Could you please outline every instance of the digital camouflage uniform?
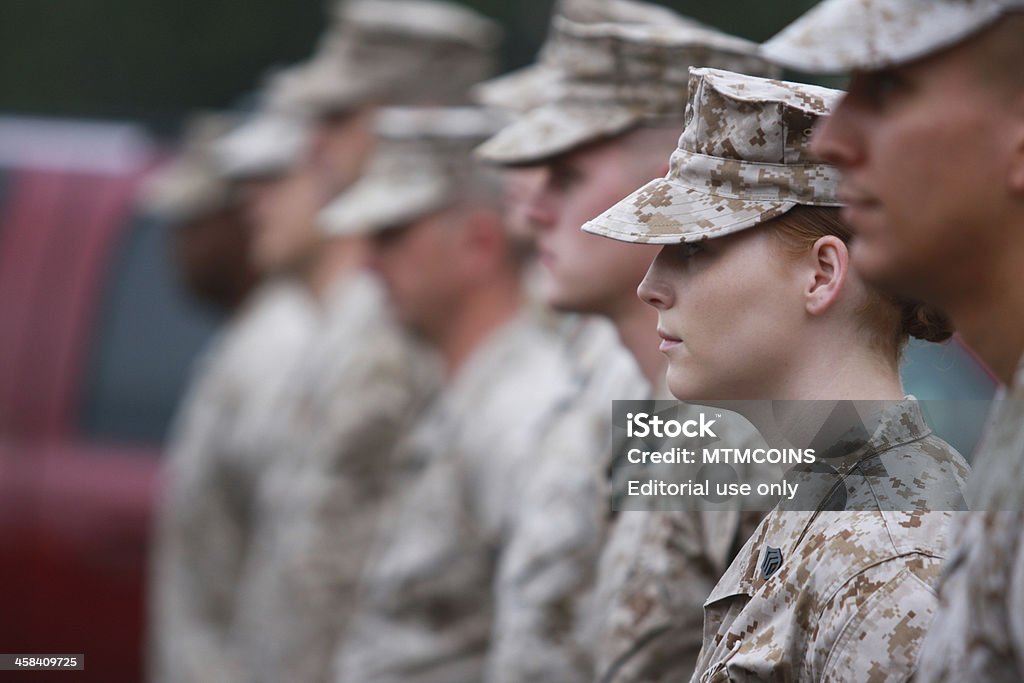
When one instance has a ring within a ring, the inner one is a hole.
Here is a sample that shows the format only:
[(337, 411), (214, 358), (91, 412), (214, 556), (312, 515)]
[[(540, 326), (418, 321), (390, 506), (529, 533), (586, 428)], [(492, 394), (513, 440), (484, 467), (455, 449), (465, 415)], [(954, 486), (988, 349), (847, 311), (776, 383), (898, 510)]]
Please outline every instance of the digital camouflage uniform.
[(802, 681), (905, 681), (914, 673), (922, 640), (937, 605), (934, 583), (947, 547), (945, 530), (956, 509), (963, 509), (962, 485), (969, 469), (960, 455), (930, 432), (915, 400), (909, 398), (890, 407), (867, 442), (842, 444), (849, 467), (839, 471), (846, 477), (844, 495), (823, 497), (817, 511), (775, 510), (764, 519), (705, 603), (705, 639), (693, 681), (785, 680)]
[[(568, 397), (573, 387), (556, 337), (526, 311), (492, 331), (475, 349), (400, 449), (404, 494), (385, 519), (378, 543), (367, 566), (359, 607), (346, 637), (339, 643), (335, 681), (378, 681), (479, 681), (483, 674), (493, 615), (492, 585), (502, 549), (516, 522), (524, 483), (539, 463), (536, 437), (544, 432), (556, 406)], [(492, 119), (479, 110), (467, 108), (391, 108), (379, 115), (377, 148), (366, 175), (324, 210), (321, 218), (328, 229), (348, 234), (385, 231), (429, 215), (467, 196), (473, 183), (485, 182), (485, 172), (472, 163), (470, 151), (496, 129)]]
[[(951, 683), (955, 681), (1024, 681), (1024, 546), (1021, 541), (1023, 499), (1020, 494), (1024, 459), (1024, 432), (1021, 428), (1022, 373), (1019, 368), (1013, 386), (995, 403), (991, 421), (975, 455), (975, 471), (969, 484), (972, 512), (959, 515), (948, 532), (952, 548), (938, 583), (939, 605), (922, 649), (916, 681)], [(954, 0), (881, 0), (871, 3), (860, 0), (826, 0), (764, 45), (766, 53), (790, 66), (812, 72), (870, 71), (910, 62), (951, 47), (997, 21), (1007, 12), (1024, 10), (1021, 0), (984, 0), (973, 2)]]
[(984, 680), (998, 683), (1024, 680), (1024, 546), (1021, 539), (1024, 520), (1024, 497), (1021, 483), (1024, 477), (1024, 367), (1024, 361), (1018, 367), (1014, 383), (1004, 394), (996, 399), (988, 428), (978, 448), (969, 488), (971, 512), (958, 516), (950, 531), (953, 549), (939, 582), (940, 607), (929, 631), (922, 654), (918, 681), (950, 683), (965, 680)]
[(264, 451), (251, 449), (252, 440), (267, 434), (293, 369), (315, 329), (313, 302), (296, 284), (274, 282), (260, 286), (203, 360), (181, 408), (169, 449), (164, 491), (156, 535), (151, 588), (151, 633), (150, 670), (152, 680), (171, 683), (242, 681), (241, 667), (228, 648), (228, 632), (237, 608), (237, 584), (252, 535), (253, 492), (268, 462)]
[[(636, 511), (613, 515), (609, 508), (611, 399), (644, 399), (651, 394), (643, 382), (602, 395), (594, 390), (595, 404), (581, 396), (580, 405), (559, 418), (559, 425), (544, 443), (552, 455), (525, 496), (528, 519), (520, 528), (502, 568), (489, 681), (649, 680), (657, 668), (665, 679), (680, 671), (689, 676), (699, 643), (702, 601), (728, 563), (725, 552), (716, 561), (701, 554), (711, 552), (702, 535), (705, 521), (700, 513), (650, 513)], [(665, 8), (638, 2), (560, 4), (538, 64), (482, 85), (476, 92), (485, 101), (511, 110), (523, 102), (518, 120), (478, 149), (481, 159), (504, 165), (541, 163), (592, 141), (622, 134), (636, 127), (682, 121), (687, 100), (688, 66), (698, 62), (774, 75), (779, 70), (758, 57), (753, 44), (700, 25)], [(689, 658), (680, 655), (674, 629), (687, 630), (694, 646)], [(589, 422), (601, 437), (584, 438), (573, 432)], [(656, 602), (640, 612), (634, 606), (656, 592)], [(706, 573), (714, 566), (702, 589), (694, 572)], [(685, 560), (674, 550), (682, 546), (690, 554)], [(652, 647), (652, 637), (663, 637), (659, 647)]]
[[(234, 655), (245, 664), (247, 682), (320, 682), (329, 679), (334, 650), (347, 625), (362, 568), (378, 524), (398, 486), (394, 445), (413, 423), (438, 382), (434, 354), (413, 345), (391, 318), (382, 290), (374, 278), (349, 267), (335, 275), (321, 304), (319, 327), (291, 380), (288, 395), (273, 417), (275, 429), (252, 447), (267, 452), (271, 465), (258, 483), (255, 539), (240, 579), (238, 612), (230, 635)], [(292, 121), (322, 117), (384, 101), (463, 101), (471, 84), (490, 74), (499, 30), (488, 18), (458, 4), (428, 0), (358, 0), (341, 4), (314, 57), (279, 74), (261, 114), (224, 144), (224, 162), (256, 170), (249, 158), (264, 157), (271, 139), (281, 146)], [(388, 196), (371, 198), (385, 208), (394, 204)]]
[(608, 541), (601, 557), (594, 612), (596, 632), (592, 634), (598, 681), (665, 681), (685, 679), (692, 673), (702, 642), (703, 602), (764, 513), (625, 510), (615, 516)]
[(502, 555), (495, 592), (496, 607), (493, 640), (487, 668), (487, 681), (590, 681), (593, 676), (593, 658), (579, 625), (590, 617), (591, 594), (597, 562), (606, 537), (609, 519), (607, 465), (611, 431), (611, 402), (615, 399), (641, 399), (649, 393), (648, 384), (608, 321), (598, 318), (583, 318), (564, 349), (573, 369), (573, 390), (570, 397), (554, 409), (548, 431), (541, 439), (537, 450), (542, 460), (522, 495), (520, 515)]
[[(913, 672), (917, 654), (936, 597), (928, 582), (935, 576), (945, 544), (942, 532), (952, 509), (962, 509), (960, 483), (967, 470), (961, 457), (928, 432), (915, 401), (907, 400), (882, 417), (869, 440), (840, 442), (846, 463), (840, 473), (871, 478), (871, 486), (850, 487), (842, 504), (835, 503), (828, 487), (796, 509), (774, 511), (762, 521), (705, 603), (704, 638), (693, 681), (760, 680), (903, 680)], [(755, 227), (799, 205), (837, 206), (838, 173), (832, 167), (814, 161), (809, 152), (812, 127), (842, 93), (821, 88), (703, 68), (691, 70), (690, 101), (685, 125), (666, 177), (652, 181), (583, 227), (585, 231), (633, 243), (676, 244), (710, 239)], [(924, 488), (936, 490), (931, 501), (918, 500)], [(934, 481), (923, 475), (927, 465), (939, 471)], [(900, 469), (915, 473), (901, 479)]]
[(425, 461), (421, 475), (410, 485), (368, 566), (360, 607), (339, 656), (336, 681), (469, 683), (482, 680), (493, 615), (492, 588), (503, 543), (517, 522), (525, 480), (539, 464), (536, 436), (545, 430), (556, 405), (567, 397), (570, 387), (564, 361), (553, 338), (527, 316), (503, 326), (476, 352), (419, 427), (435, 435), (432, 443), (419, 438), (420, 457)]
[(393, 452), (397, 439), (413, 424), (438, 382), (431, 352), (413, 346), (389, 317), (387, 303), (377, 283), (369, 274), (354, 273), (335, 285), (321, 328), (294, 371), (290, 388), (293, 396), (279, 407), (288, 413), (275, 416), (281, 433), (268, 436), (264, 448), (273, 451), (257, 491), (256, 532), (239, 588), (239, 607), (232, 642), (249, 673), (248, 681), (321, 681), (327, 678), (334, 646), (344, 629), (381, 510), (394, 493)]
[[(655, 477), (659, 472), (658, 465), (630, 466), (624, 457), (631, 447), (652, 448), (641, 440), (633, 444), (617, 426), (610, 460), (606, 463), (610, 502), (608, 535), (600, 557), (590, 615), (583, 623), (583, 637), (593, 655), (596, 681), (623, 683), (630, 681), (673, 681), (691, 676), (702, 642), (703, 602), (765, 513), (759, 510), (706, 509), (701, 501), (678, 502), (665, 509), (655, 501), (626, 497), (627, 480), (638, 477), (638, 469)], [(745, 420), (735, 421), (729, 429), (729, 446), (740, 448), (763, 446), (763, 440)], [(778, 480), (780, 474), (776, 465), (735, 465), (735, 473), (746, 482)], [(646, 398), (670, 399), (667, 388), (661, 387)], [(713, 443), (691, 440), (686, 447), (698, 450)], [(701, 408), (692, 405), (683, 411), (695, 415)]]

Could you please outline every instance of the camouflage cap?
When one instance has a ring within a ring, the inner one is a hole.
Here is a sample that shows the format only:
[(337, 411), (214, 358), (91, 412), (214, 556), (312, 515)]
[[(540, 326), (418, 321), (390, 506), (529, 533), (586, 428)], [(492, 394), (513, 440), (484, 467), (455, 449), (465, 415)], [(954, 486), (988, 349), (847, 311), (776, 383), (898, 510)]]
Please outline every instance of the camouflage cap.
[(324, 37), (314, 57), (304, 65), (292, 85), (291, 99), (297, 102), (305, 113), (314, 115), (350, 109), (369, 100), (389, 104), (455, 104), (467, 101), (470, 87), (493, 74), (496, 48), (502, 33), (496, 23), (467, 7), (439, 0), (356, 0), (339, 6), (336, 19)]
[(204, 111), (193, 114), (187, 122), (181, 139), (180, 151), (176, 158), (147, 178), (140, 191), (139, 200), (142, 209), (163, 216), (184, 220), (227, 205), (231, 198), (230, 185), (220, 174), (213, 151), (214, 142), (238, 124), (238, 117), (229, 113)]
[(214, 143), (214, 153), (221, 175), (236, 180), (248, 178), (283, 174), (298, 164), (307, 152), (309, 140), (308, 122), (298, 113), (291, 90), (300, 68), (293, 66), (270, 73), (260, 94), (260, 106), (243, 122)]
[(774, 76), (779, 71), (758, 56), (756, 44), (703, 27), (679, 17), (677, 21), (654, 24), (603, 23), (583, 24), (559, 16), (553, 20), (552, 37), (544, 56), (546, 65), (558, 72), (560, 78), (548, 90), (545, 102), (505, 129), (478, 150), (480, 157), (490, 162), (509, 165), (536, 163), (595, 140), (615, 136), (644, 123), (682, 120), (687, 100), (688, 67), (706, 65)]
[[(564, 34), (552, 27), (535, 63), (520, 69), (479, 84), (473, 88), (472, 94), (475, 101), (483, 105), (511, 112), (526, 113), (544, 104), (556, 90), (559, 77), (559, 70), (551, 57), (558, 52), (557, 42)], [(552, 18), (560, 17), (579, 24), (599, 23), (654, 24), (669, 24), (686, 23), (699, 27), (698, 23), (681, 16), (666, 7), (633, 0), (560, 0), (556, 3)]]
[(295, 167), (303, 159), (309, 142), (308, 127), (302, 120), (282, 112), (267, 111), (258, 113), (219, 140), (214, 147), (220, 172), (225, 177), (236, 180), (259, 177), (280, 175)]
[(378, 142), (366, 173), (344, 193), (329, 204), (319, 215), (319, 222), (325, 233), (336, 235), (376, 232), (395, 227), (444, 207), (458, 199), (479, 169), (472, 156), (472, 149), (499, 128), (500, 123), (484, 110), (466, 107), (454, 108), (390, 108), (382, 110), (377, 119)]
[(840, 206), (837, 196), (839, 175), (834, 167), (815, 161), (810, 151), (811, 132), (817, 119), (828, 114), (843, 92), (820, 87), (760, 78), (707, 68), (691, 69), (690, 102), (683, 131), (666, 177), (655, 179), (582, 227), (587, 232), (626, 242), (664, 244), (691, 242), (728, 235), (778, 217), (797, 205)]
[(804, 72), (835, 73), (857, 70), (875, 70), (911, 61), (952, 46), (984, 28), (1008, 11), (1024, 9), (1024, 0), (825, 0), (761, 46), (764, 55), (788, 67)]

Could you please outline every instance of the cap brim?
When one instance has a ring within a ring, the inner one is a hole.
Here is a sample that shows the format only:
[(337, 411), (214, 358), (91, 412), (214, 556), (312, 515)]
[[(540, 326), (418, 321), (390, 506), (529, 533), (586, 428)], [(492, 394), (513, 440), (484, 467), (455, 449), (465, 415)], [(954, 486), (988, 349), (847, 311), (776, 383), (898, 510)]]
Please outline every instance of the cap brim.
[(214, 153), (221, 175), (231, 179), (240, 179), (285, 173), (301, 161), (307, 149), (307, 131), (302, 123), (296, 120), (267, 115), (253, 119), (227, 135), (215, 144)]
[(387, 179), (368, 177), (358, 181), (347, 191), (326, 206), (318, 215), (318, 225), (323, 233), (330, 236), (350, 236), (370, 234), (400, 226), (441, 208), (447, 204), (452, 194), (444, 180), (423, 178), (404, 182), (395, 178)]
[(760, 47), (763, 56), (788, 68), (807, 73), (842, 73), (857, 70), (875, 70), (915, 60), (956, 44), (995, 20), (1006, 10), (1005, 3), (994, 0), (971, 2), (958, 2), (926, 0), (875, 0), (869, 3), (858, 0), (824, 0)]
[(770, 200), (747, 200), (713, 195), (665, 178), (658, 178), (650, 182), (613, 206), (601, 215), (583, 225), (582, 229), (586, 232), (625, 242), (647, 244), (678, 244), (717, 238), (753, 227), (784, 214), (795, 206), (797, 202)]
[(506, 165), (523, 165), (541, 162), (592, 141), (621, 134), (644, 120), (644, 115), (633, 109), (613, 105), (587, 106), (578, 104), (552, 103), (533, 110), (495, 135), (476, 150), (478, 158), (491, 163)]

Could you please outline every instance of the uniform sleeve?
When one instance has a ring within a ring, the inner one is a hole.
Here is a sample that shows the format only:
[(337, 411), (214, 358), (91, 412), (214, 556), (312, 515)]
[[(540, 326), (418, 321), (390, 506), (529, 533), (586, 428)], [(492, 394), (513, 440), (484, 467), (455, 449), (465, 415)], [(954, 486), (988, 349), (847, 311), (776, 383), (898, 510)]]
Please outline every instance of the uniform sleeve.
[[(234, 635), (248, 662), (266, 662), (254, 667), (253, 681), (323, 681), (329, 676), (334, 649), (348, 622), (358, 584), (383, 505), (390, 493), (389, 482), (396, 440), (409, 425), (424, 392), (413, 384), (403, 349), (378, 338), (366, 349), (320, 387), (307, 405), (296, 406), (288, 447), (275, 456), (260, 495), (262, 525), (242, 581), (240, 616)], [(328, 359), (324, 359), (324, 373), (330, 370)]]
[(149, 677), (157, 683), (229, 683), (240, 679), (226, 637), (235, 604), (235, 580), (240, 569), (244, 531), (220, 485), (218, 466), (226, 448), (221, 427), (226, 417), (212, 378), (205, 378), (197, 390), (190, 395), (176, 429), (177, 433), (169, 452), (162, 505), (155, 536), (150, 595)]
[(402, 498), (398, 512), (389, 521), (368, 564), (358, 607), (335, 659), (335, 683), (360, 683), (370, 680), (381, 683), (437, 683), (479, 679), (492, 615), (490, 581), (494, 569), (490, 545), (472, 514), (466, 493), (466, 474), (463, 459), (450, 452), (438, 453)]
[(544, 444), (546, 458), (526, 490), (516, 522), (501, 557), (496, 587), (496, 613), (486, 679), (491, 683), (517, 683), (523, 681), (558, 683), (588, 682), (593, 678), (591, 661), (578, 637), (577, 624), (591, 589), (606, 522), (604, 487), (597, 465), (601, 451), (587, 439), (586, 423), (572, 417), (561, 421), (557, 430)]
[[(693, 673), (702, 644), (703, 605), (721, 575), (721, 565), (713, 558), (705, 541), (707, 523), (716, 521), (706, 516), (729, 514), (676, 511), (647, 513), (641, 539), (625, 582), (617, 591), (603, 618), (605, 626), (600, 642), (601, 663), (598, 680), (605, 683), (688, 680)], [(730, 533), (735, 533), (734, 524), (729, 523)]]

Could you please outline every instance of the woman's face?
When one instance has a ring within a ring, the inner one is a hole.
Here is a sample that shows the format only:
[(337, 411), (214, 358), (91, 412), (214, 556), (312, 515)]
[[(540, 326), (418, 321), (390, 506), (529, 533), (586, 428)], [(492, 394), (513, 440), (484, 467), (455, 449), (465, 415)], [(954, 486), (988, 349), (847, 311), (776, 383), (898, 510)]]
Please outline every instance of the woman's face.
[(721, 238), (690, 244), (664, 246), (654, 261), (637, 292), (644, 301), (658, 310), (661, 349), (668, 359), (667, 382), (672, 394), (682, 400), (740, 400), (777, 398), (784, 394), (787, 370), (800, 360), (801, 332), (809, 321), (802, 294), (807, 275), (782, 251), (770, 230), (759, 227)]

